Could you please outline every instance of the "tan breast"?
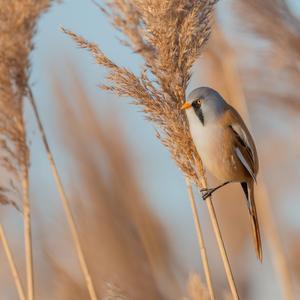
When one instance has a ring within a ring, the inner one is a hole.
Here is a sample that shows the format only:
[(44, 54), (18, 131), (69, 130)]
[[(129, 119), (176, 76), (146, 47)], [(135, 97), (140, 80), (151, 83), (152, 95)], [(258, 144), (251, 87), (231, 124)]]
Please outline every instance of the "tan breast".
[(241, 181), (249, 177), (249, 176), (245, 169), (236, 155), (233, 146), (233, 137), (232, 133), (228, 127), (222, 128), (224, 127), (213, 124), (208, 124), (204, 126), (196, 119), (197, 117), (192, 110), (188, 116), (190, 126), (190, 130), (194, 143), (206, 169), (215, 177), (221, 181)]

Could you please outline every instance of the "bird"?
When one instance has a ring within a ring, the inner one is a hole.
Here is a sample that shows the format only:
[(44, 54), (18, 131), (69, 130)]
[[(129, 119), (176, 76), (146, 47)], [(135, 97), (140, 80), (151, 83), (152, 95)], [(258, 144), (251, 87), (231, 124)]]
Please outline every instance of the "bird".
[(254, 186), (259, 168), (258, 156), (254, 141), (249, 131), (242, 118), (235, 108), (228, 104), (220, 94), (215, 90), (209, 87), (200, 87), (193, 90), (188, 96), (186, 101), (180, 108), (186, 112), (190, 133), (195, 146), (198, 153), (206, 170), (222, 183), (214, 188), (201, 190), (206, 192), (202, 195), (204, 200), (220, 188), (230, 183), (239, 182), (245, 195), (251, 223), (252, 234), (257, 257), (262, 263), (262, 245), (258, 219), (254, 195)]

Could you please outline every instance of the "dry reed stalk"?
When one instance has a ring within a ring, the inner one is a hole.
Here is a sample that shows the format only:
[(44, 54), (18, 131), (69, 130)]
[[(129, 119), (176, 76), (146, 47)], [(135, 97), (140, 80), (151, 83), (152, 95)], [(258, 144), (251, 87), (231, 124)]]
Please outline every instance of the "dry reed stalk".
[(11, 203), (17, 206), (15, 199), (22, 194), (24, 219), (24, 231), (27, 283), (27, 300), (34, 300), (33, 273), (32, 249), (29, 192), (28, 194), (29, 183), (28, 173), (29, 157), (29, 151), (26, 141), (26, 131), (25, 127), (23, 102), (26, 95), (26, 89), (28, 82), (30, 64), (29, 59), (29, 55), (33, 47), (32, 38), (35, 32), (36, 24), (38, 18), (49, 6), (51, 0), (36, 1), (32, 0), (16, 1), (2, 0), (0, 10), (0, 112), (0, 136), (1, 152), (0, 161), (2, 166), (6, 171), (7, 183), (0, 187), (0, 202), (5, 203)]
[[(141, 107), (148, 120), (153, 122), (158, 126), (157, 135), (158, 139), (169, 149), (172, 157), (187, 178), (196, 184), (203, 183), (204, 174), (202, 169), (196, 169), (195, 160), (201, 166), (201, 160), (192, 142), (185, 114), (179, 109), (185, 99), (185, 93), (191, 74), (191, 68), (200, 54), (203, 47), (209, 36), (210, 30), (210, 17), (214, 7), (215, 1), (199, 0), (191, 2), (187, 0), (151, 1), (131, 0), (133, 1), (116, 0), (108, 2), (107, 7), (99, 7), (108, 16), (114, 27), (123, 33), (127, 39), (124, 44), (143, 57), (145, 63), (141, 75), (136, 75), (125, 68), (117, 65), (108, 58), (97, 45), (89, 42), (69, 30), (63, 29), (81, 48), (85, 48), (94, 56), (96, 63), (105, 67), (108, 71), (107, 77), (109, 84), (99, 86), (120, 96), (130, 96), (133, 100), (133, 104)], [(217, 224), (217, 219), (212, 220), (214, 227), (214, 232), (217, 236), (218, 246), (222, 246), (220, 250), (228, 279), (234, 299), (237, 299), (237, 293), (224, 246)], [(210, 218), (216, 218), (211, 201), (209, 199), (208, 204)]]
[(26, 299), (22, 284), (21, 283), (20, 277), (17, 270), (16, 266), (11, 249), (10, 249), (3, 226), (0, 223), (0, 239), (2, 240), (3, 246), (11, 271), (18, 294), (20, 300), (26, 300)]
[(199, 216), (192, 188), (192, 186), (188, 179), (186, 179), (186, 183), (188, 192), (188, 196), (190, 201), (190, 203), (192, 210), (195, 226), (198, 242), (200, 252), (200, 256), (202, 261), (205, 276), (206, 280), (207, 288), (209, 292), (210, 299), (213, 300), (215, 299), (214, 292), (211, 279), (210, 271), (207, 254), (203, 235), (200, 223)]
[[(284, 299), (294, 299), (291, 278), (283, 247), (274, 218), (272, 211), (272, 207), (263, 176), (261, 175), (260, 184), (256, 190), (258, 199), (257, 204), (260, 211), (262, 227), (265, 232), (265, 237), (269, 245), (271, 254), (271, 260), (279, 280)], [(218, 42), (218, 52), (222, 48), (220, 59), (221, 73), (229, 94), (229, 98), (233, 101), (242, 113), (244, 119), (246, 119), (248, 124), (250, 124), (250, 120), (247, 107), (246, 98), (243, 89), (243, 82), (241, 81), (236, 61), (236, 57), (233, 50), (227, 42), (220, 29), (216, 25), (215, 30), (216, 38)]]
[[(238, 300), (239, 298), (234, 278), (233, 274), (228, 257), (225, 247), (220, 228), (218, 222), (216, 214), (212, 201), (211, 197), (210, 197), (206, 199), (210, 218), (217, 241), (218, 246), (223, 262), (225, 270), (233, 300)], [(202, 186), (205, 187), (205, 185)]]
[(49, 145), (47, 139), (45, 131), (42, 124), (34, 98), (32, 92), (30, 88), (28, 88), (29, 101), (33, 109), (34, 114), (37, 122), (39, 132), (46, 151), (47, 155), (53, 175), (60, 197), (61, 201), (63, 205), (67, 220), (72, 236), (76, 250), (77, 255), (79, 260), (80, 266), (84, 276), (86, 284), (89, 294), (91, 300), (97, 300), (97, 297), (93, 282), (89, 271), (83, 251), (82, 246), (78, 232), (69, 202), (67, 197), (60, 177)]
[[(236, 286), (236, 285), (231, 267), (228, 257), (220, 228), (212, 200), (212, 197), (208, 197), (205, 201), (209, 214), (210, 219), (216, 239), (219, 250), (223, 263), (226, 275), (230, 290), (233, 300), (238, 300), (239, 298), (238, 292)], [(197, 186), (200, 186), (205, 189), (207, 188), (207, 181), (205, 175), (201, 176), (198, 176), (198, 182)], [(194, 161), (198, 171), (199, 170), (203, 170), (203, 165), (198, 161)], [(200, 189), (199, 190), (199, 195), (202, 196)]]
[[(212, 200), (212, 197), (208, 197), (205, 201), (207, 206), (214, 233), (217, 241), (217, 243), (223, 263), (229, 286), (232, 297), (233, 300), (238, 300), (239, 298), (233, 274), (228, 257), (225, 246), (222, 236), (220, 228)], [(207, 188), (207, 183), (205, 177), (199, 178), (200, 182), (200, 183), (203, 188)], [(199, 189), (199, 194), (202, 195), (201, 191)]]
[(28, 170), (24, 168), (23, 175), (22, 185), (23, 189), (23, 214), (24, 228), (25, 250), (26, 271), (27, 285), (27, 299), (32, 300), (34, 299), (34, 285), (33, 262), (32, 244), (31, 221), (31, 214), (29, 196), (29, 183)]

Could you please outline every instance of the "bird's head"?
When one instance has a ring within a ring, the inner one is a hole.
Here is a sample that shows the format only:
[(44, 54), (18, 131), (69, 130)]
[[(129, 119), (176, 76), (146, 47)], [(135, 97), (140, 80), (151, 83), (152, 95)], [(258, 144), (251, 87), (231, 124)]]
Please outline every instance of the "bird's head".
[(193, 90), (188, 96), (187, 100), (181, 108), (185, 110), (194, 110), (194, 111), (200, 120), (203, 125), (215, 120), (218, 117), (228, 108), (228, 104), (226, 102), (218, 92), (211, 88), (207, 87), (200, 87)]

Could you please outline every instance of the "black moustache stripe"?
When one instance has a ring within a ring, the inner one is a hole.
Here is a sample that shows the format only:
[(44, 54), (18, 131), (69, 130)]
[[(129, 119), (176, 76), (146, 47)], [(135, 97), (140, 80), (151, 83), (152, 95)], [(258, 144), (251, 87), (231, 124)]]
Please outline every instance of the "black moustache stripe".
[(196, 109), (195, 107), (195, 112), (202, 124), (204, 127), (204, 117), (201, 107), (197, 107)]

